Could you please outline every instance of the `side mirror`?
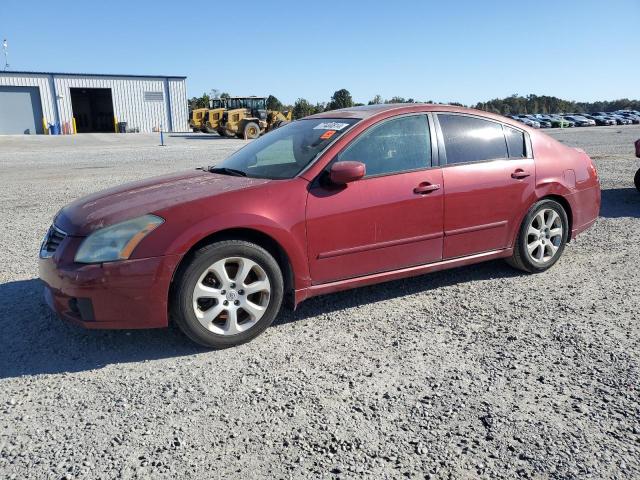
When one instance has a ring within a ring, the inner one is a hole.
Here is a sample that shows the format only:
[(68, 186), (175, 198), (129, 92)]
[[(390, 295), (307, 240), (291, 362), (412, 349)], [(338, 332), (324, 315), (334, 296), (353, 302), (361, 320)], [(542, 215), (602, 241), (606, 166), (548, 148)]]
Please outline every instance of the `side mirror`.
[(329, 178), (332, 184), (337, 185), (345, 185), (350, 182), (356, 181), (364, 177), (366, 170), (365, 164), (355, 161), (341, 161), (333, 164), (330, 169)]

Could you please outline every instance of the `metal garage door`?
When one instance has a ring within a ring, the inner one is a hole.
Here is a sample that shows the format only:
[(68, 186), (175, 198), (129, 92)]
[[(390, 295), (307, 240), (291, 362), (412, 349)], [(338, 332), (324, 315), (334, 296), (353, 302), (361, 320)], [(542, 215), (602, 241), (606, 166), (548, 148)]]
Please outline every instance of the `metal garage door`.
[(43, 133), (42, 118), (42, 110), (39, 87), (22, 87), (0, 86), (0, 134), (26, 134)]

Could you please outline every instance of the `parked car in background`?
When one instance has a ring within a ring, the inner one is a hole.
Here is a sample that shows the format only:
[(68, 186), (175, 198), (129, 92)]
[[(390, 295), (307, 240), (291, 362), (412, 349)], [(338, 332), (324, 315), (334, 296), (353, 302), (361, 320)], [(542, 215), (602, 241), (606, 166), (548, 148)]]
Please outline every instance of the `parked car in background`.
[(592, 121), (595, 126), (595, 122), (586, 118), (574, 115), (565, 115), (564, 118), (574, 123), (576, 125), (574, 126), (583, 127), (592, 126)]
[(616, 114), (624, 118), (631, 120), (633, 124), (640, 124), (640, 116), (628, 113), (618, 113)]
[(535, 122), (539, 122), (540, 128), (550, 128), (552, 127), (552, 123), (544, 118), (540, 116), (534, 115), (528, 115), (527, 117), (531, 120)]
[(540, 128), (540, 123), (535, 120), (533, 120), (526, 115), (517, 115), (512, 117), (516, 120), (521, 122), (528, 126), (532, 127), (533, 128)]
[(616, 125), (616, 121), (613, 119), (607, 117), (595, 115), (585, 114), (583, 116), (586, 118), (594, 120), (598, 126), (607, 126)]
[(614, 125), (618, 125), (623, 123), (619, 122), (613, 115), (615, 114), (608, 112), (595, 112), (590, 115), (596, 116), (600, 116), (608, 119), (612, 121)]
[[(292, 306), (314, 296), (504, 257), (516, 268), (532, 273), (546, 271), (558, 261), (567, 243), (595, 222), (600, 208), (600, 187), (595, 165), (584, 151), (566, 146), (539, 131), (499, 115), (451, 106), (419, 104), (366, 106), (326, 112), (295, 121), (254, 140), (217, 165), (143, 180), (109, 189), (72, 202), (57, 213), (40, 249), (39, 269), (47, 303), (65, 320), (92, 329), (167, 327), (170, 317), (194, 342), (221, 349), (247, 342), (265, 330), (276, 318), (285, 297)], [(543, 291), (550, 277), (538, 279)]]
[(601, 115), (613, 119), (616, 123), (618, 125), (627, 125), (632, 124), (632, 121), (623, 117), (620, 116), (614, 113), (600, 112), (595, 112), (595, 114)]
[(568, 128), (575, 127), (575, 123), (568, 120), (559, 115), (554, 114), (552, 115), (548, 115), (548, 117), (547, 117), (552, 124), (552, 127), (557, 128)]
[(616, 120), (619, 125), (627, 125), (634, 124), (632, 120), (623, 116), (616, 114), (614, 114), (610, 116)]
[(634, 115), (640, 117), (640, 111), (632, 110), (620, 110), (613, 113), (619, 114), (621, 113)]

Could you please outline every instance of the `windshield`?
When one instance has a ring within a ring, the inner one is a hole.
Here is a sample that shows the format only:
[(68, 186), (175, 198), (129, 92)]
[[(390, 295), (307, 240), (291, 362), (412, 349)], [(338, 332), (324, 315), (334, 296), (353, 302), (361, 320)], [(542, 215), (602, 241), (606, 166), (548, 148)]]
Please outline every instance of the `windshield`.
[(249, 177), (276, 179), (282, 179), (293, 178), (315, 159), (320, 152), (350, 129), (360, 119), (334, 119), (320, 118), (318, 119), (303, 119), (290, 123), (271, 132), (253, 141), (220, 163), (216, 165), (216, 169), (228, 169), (242, 172)]

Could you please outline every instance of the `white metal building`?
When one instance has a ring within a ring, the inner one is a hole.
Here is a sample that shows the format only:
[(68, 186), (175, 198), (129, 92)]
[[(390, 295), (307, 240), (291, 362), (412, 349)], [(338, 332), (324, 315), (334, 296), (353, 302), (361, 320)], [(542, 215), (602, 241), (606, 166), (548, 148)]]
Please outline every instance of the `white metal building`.
[(0, 134), (33, 134), (52, 133), (56, 128), (49, 129), (48, 125), (57, 125), (61, 133), (118, 132), (118, 123), (125, 122), (127, 131), (153, 132), (161, 129), (172, 132), (189, 131), (185, 76), (159, 76), (61, 73), (0, 71)]

